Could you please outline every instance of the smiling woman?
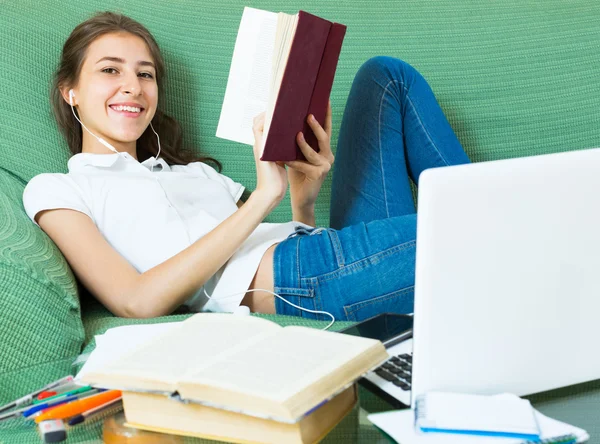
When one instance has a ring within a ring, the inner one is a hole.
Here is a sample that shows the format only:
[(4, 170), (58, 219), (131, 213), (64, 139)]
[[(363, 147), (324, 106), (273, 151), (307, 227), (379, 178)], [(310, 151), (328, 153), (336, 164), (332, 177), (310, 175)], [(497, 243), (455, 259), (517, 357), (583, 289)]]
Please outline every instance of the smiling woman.
[[(151, 122), (161, 137), (161, 156), (170, 164), (184, 165), (194, 161), (210, 161), (221, 171), (222, 166), (216, 159), (196, 155), (193, 149), (183, 147), (182, 129), (177, 121), (162, 111), (159, 105), (162, 101), (162, 86), (166, 78), (166, 69), (158, 44), (144, 26), (126, 16), (109, 12), (98, 14), (77, 26), (65, 42), (60, 62), (50, 90), (52, 109), (60, 130), (66, 139), (72, 153), (91, 152), (106, 153), (105, 149), (88, 133), (82, 130), (69, 108), (69, 90), (73, 88), (75, 109), (79, 117), (91, 131), (119, 149), (129, 153), (140, 162), (158, 154), (158, 140), (147, 125)], [(117, 105), (142, 108), (138, 114), (133, 114), (136, 110), (113, 109)], [(118, 122), (123, 117), (136, 117), (131, 121)]]
[[(26, 185), (22, 200), (28, 215), (55, 242), (84, 286), (113, 313), (120, 316), (148, 318), (169, 314), (184, 304), (194, 311), (233, 311), (242, 303), (253, 311), (359, 321), (383, 312), (409, 313), (413, 310), (416, 216), (408, 176), (417, 184), (420, 172), (427, 168), (470, 162), (425, 80), (411, 65), (392, 57), (375, 57), (363, 63), (354, 80), (340, 129), (332, 187), (331, 228), (315, 227), (314, 206), (321, 187), (335, 160), (331, 149), (332, 111), (329, 104), (324, 123), (309, 115), (306, 120), (317, 141), (319, 150), (311, 148), (299, 131), (295, 140), (307, 161), (262, 162), (264, 112), (255, 117), (253, 126), (256, 187), (244, 204), (239, 200), (245, 187), (210, 167), (205, 160), (183, 150), (180, 124), (160, 110), (165, 69), (157, 43), (144, 26), (123, 15), (105, 11), (77, 26), (66, 41), (51, 92), (54, 113), (74, 155), (68, 161), (68, 174), (39, 174)], [(293, 221), (272, 224), (262, 222), (285, 197), (289, 185)]]

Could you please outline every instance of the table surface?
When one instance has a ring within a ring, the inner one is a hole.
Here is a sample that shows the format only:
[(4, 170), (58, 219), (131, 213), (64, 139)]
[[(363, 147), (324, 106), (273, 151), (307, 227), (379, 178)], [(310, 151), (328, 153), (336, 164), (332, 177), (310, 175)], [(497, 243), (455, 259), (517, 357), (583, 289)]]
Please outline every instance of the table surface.
[[(600, 379), (588, 383), (580, 384), (538, 394), (524, 397), (530, 400), (535, 408), (545, 415), (581, 428), (587, 431), (590, 436), (589, 444), (600, 444)], [(370, 413), (392, 410), (393, 408), (386, 402), (372, 394), (362, 387), (359, 391), (360, 406), (340, 423), (322, 442), (327, 444), (340, 443), (358, 443), (389, 444), (389, 440), (368, 421), (367, 416)]]

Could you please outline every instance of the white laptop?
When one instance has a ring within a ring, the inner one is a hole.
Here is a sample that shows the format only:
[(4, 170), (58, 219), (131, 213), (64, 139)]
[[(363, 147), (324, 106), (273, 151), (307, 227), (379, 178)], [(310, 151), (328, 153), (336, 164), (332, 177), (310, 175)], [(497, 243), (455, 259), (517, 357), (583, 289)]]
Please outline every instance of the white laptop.
[(510, 392), (521, 396), (600, 378), (600, 227), (600, 148), (431, 169), (421, 173), (419, 190), (414, 321), (413, 335), (412, 404), (419, 394), (432, 390), (487, 394)]

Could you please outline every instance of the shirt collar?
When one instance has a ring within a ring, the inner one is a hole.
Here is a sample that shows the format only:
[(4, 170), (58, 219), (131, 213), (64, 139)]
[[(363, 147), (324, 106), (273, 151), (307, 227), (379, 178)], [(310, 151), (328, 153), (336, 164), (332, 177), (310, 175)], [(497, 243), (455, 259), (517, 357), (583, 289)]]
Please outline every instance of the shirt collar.
[[(68, 162), (68, 168), (69, 172), (73, 172), (88, 165), (110, 169), (118, 162), (126, 162), (130, 166), (134, 168), (142, 168), (149, 171), (151, 170), (153, 164), (155, 164), (153, 172), (166, 171), (170, 171), (171, 170), (168, 164), (161, 158), (157, 159), (153, 156), (140, 163), (140, 162), (127, 153), (102, 154), (90, 153), (78, 153), (70, 158)], [(162, 168), (158, 166), (162, 164)]]

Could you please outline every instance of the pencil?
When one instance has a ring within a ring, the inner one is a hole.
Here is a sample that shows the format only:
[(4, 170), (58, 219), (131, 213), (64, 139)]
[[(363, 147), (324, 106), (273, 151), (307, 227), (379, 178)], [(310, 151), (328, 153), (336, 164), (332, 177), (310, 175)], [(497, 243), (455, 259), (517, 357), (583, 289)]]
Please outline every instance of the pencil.
[(97, 407), (84, 412), (71, 418), (69, 418), (68, 423), (69, 426), (73, 426), (80, 423), (85, 421), (89, 421), (94, 418), (102, 415), (108, 412), (112, 412), (118, 408), (119, 412), (122, 408), (122, 397), (119, 397)]
[(39, 394), (43, 392), (59, 386), (65, 383), (73, 380), (73, 375), (69, 375), (65, 377), (51, 383), (42, 388), (20, 398), (12, 402), (0, 407), (0, 412), (29, 403)]
[(109, 390), (96, 395), (87, 397), (73, 402), (56, 407), (51, 410), (36, 417), (34, 422), (38, 423), (45, 420), (52, 419), (62, 419), (77, 415), (106, 403), (121, 396), (121, 391), (117, 390)]

